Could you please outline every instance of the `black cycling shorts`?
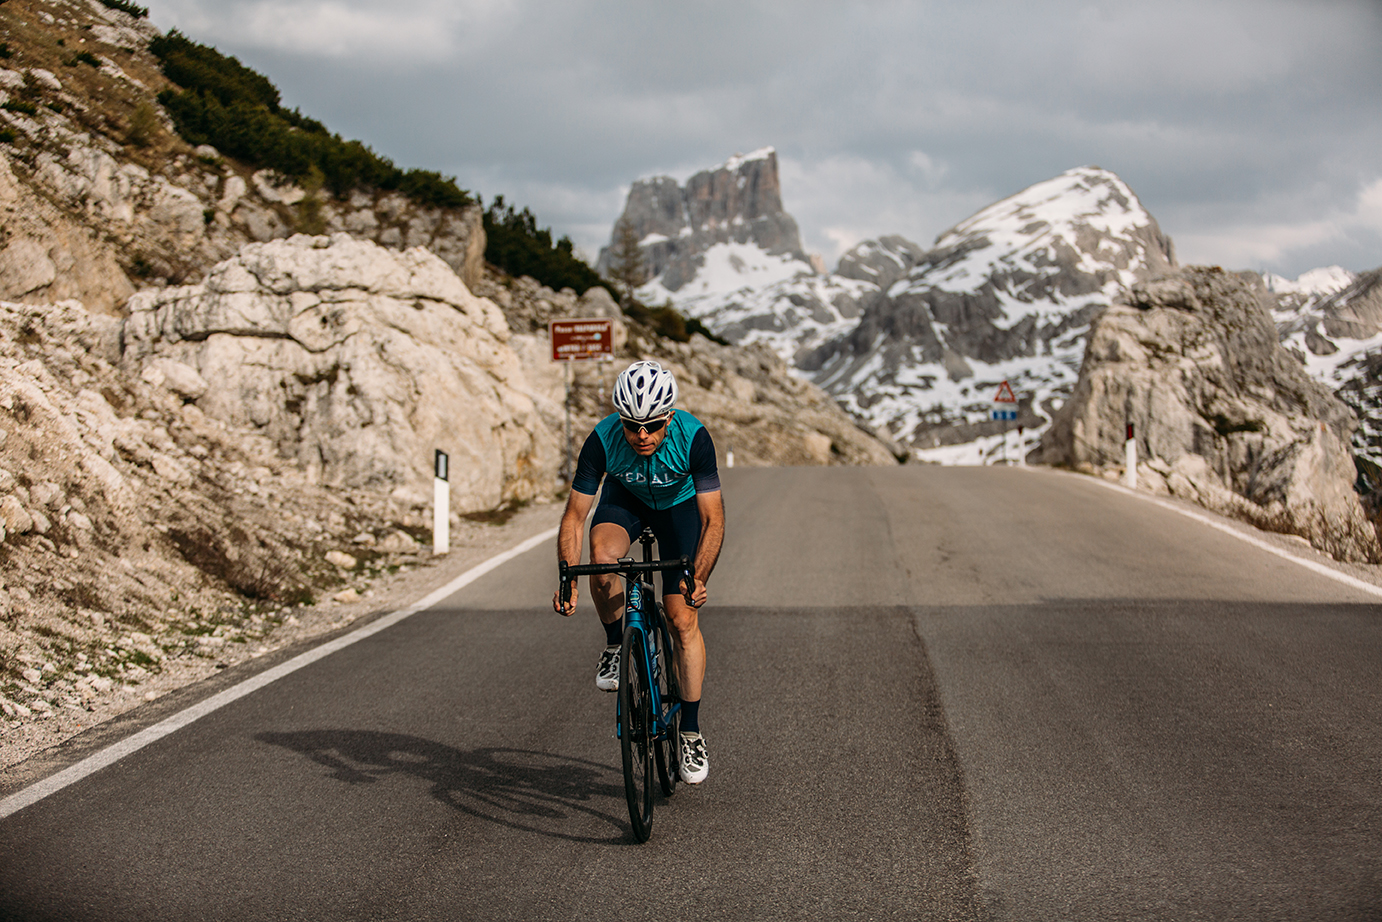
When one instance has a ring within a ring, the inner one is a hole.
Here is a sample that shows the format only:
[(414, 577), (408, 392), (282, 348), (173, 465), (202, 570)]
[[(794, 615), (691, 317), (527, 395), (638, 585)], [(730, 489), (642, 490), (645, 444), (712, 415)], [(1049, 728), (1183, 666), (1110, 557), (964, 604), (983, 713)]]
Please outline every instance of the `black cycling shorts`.
[[(614, 477), (607, 477), (591, 524), (613, 523), (622, 526), (628, 534), (631, 544), (636, 542), (645, 527), (651, 527), (657, 540), (657, 548), (653, 559), (671, 560), (684, 555), (694, 560), (700, 536), (701, 521), (697, 502), (694, 497), (663, 510), (654, 510), (636, 497)], [(665, 570), (662, 574), (663, 595), (680, 594), (680, 573)]]

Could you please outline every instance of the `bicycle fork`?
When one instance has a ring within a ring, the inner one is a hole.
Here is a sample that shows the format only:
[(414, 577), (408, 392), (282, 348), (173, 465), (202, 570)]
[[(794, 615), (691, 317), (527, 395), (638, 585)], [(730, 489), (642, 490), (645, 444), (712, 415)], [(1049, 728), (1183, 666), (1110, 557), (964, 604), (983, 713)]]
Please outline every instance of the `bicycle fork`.
[[(625, 627), (637, 627), (644, 642), (644, 663), (648, 664), (644, 678), (648, 685), (652, 708), (653, 724), (650, 730), (650, 741), (664, 740), (675, 717), (681, 708), (681, 701), (676, 701), (664, 712), (659, 681), (664, 667), (653, 633), (654, 627), (649, 624), (643, 609), (643, 587), (640, 580), (631, 580), (626, 590)], [(620, 703), (616, 700), (616, 738), (620, 738), (620, 731), (622, 711)], [(674, 668), (674, 664), (669, 664), (664, 668)]]

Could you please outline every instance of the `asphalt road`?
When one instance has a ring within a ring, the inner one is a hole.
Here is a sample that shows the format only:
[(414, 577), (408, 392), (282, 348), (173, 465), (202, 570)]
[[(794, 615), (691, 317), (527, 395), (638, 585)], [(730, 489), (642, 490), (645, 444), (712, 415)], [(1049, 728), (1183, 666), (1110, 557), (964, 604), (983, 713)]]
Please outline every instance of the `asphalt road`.
[(1375, 599), (1145, 501), (1073, 476), (1024, 469), (901, 468), (726, 471), (729, 536), (703, 620), (711, 661), (702, 719), (711, 751), (710, 780), (658, 804), (652, 841), (634, 844), (624, 804), (611, 696), (594, 691), (591, 674), (603, 640), (590, 611), (565, 620), (550, 613), (554, 553), (543, 547), (502, 566), (438, 606), (311, 664), (0, 822), (0, 919), (146, 920), (239, 919), (1382, 919), (1382, 609)]

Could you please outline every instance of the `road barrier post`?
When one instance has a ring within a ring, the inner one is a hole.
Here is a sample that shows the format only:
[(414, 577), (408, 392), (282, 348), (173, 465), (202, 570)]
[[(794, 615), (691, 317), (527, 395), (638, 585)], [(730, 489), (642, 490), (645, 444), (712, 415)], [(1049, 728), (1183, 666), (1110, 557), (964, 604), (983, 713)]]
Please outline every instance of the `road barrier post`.
[(437, 555), (446, 554), (449, 550), (449, 456), (438, 448), (435, 453), (434, 482), (433, 551)]
[(1134, 436), (1134, 423), (1128, 423), (1126, 429), (1125, 454), (1125, 471), (1123, 481), (1125, 486), (1129, 489), (1136, 489), (1137, 481), (1137, 457), (1136, 442)]

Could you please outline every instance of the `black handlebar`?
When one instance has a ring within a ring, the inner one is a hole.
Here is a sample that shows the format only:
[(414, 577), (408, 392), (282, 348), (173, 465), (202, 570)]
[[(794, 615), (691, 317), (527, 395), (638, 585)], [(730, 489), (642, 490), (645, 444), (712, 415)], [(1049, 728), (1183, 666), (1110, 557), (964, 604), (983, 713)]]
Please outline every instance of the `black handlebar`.
[(685, 580), (683, 594), (689, 606), (692, 604), (692, 595), (694, 591), (694, 566), (689, 556), (683, 556), (676, 560), (669, 560), (637, 562), (630, 558), (624, 558), (613, 564), (568, 565), (565, 561), (559, 561), (560, 581), (560, 601), (563, 607), (570, 601), (572, 580), (581, 575), (598, 575), (616, 573), (627, 575), (632, 579), (632, 574), (639, 573), (681, 570)]

